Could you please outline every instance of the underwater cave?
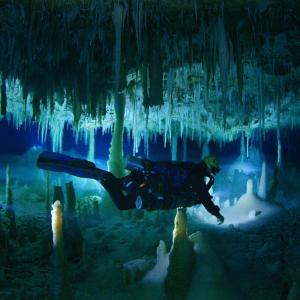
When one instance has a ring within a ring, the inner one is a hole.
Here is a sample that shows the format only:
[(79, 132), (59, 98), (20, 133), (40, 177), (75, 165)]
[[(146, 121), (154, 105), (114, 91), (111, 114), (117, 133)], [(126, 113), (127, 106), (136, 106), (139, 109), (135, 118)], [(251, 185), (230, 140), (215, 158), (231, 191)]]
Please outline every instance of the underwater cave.
[(27, 0), (0, 0), (0, 300), (59, 299), (148, 300), (300, 300), (300, 2), (295, 0)]

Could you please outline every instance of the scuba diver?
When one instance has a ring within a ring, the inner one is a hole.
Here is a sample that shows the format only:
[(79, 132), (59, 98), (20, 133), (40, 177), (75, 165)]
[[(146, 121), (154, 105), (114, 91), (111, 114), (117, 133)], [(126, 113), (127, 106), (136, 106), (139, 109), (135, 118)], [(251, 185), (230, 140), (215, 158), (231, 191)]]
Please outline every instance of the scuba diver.
[[(117, 178), (110, 172), (96, 168), (94, 163), (84, 160), (70, 157), (62, 154), (51, 152), (43, 152), (39, 157), (37, 162), (38, 168), (59, 172), (65, 172), (75, 176), (86, 178), (97, 179), (109, 194), (116, 207), (120, 210), (138, 209), (155, 210), (162, 209), (166, 210), (181, 207), (190, 207), (196, 205), (202, 204), (206, 210), (217, 218), (220, 225), (224, 222), (224, 218), (220, 213), (220, 208), (213, 203), (209, 190), (214, 182), (214, 177), (220, 170), (218, 161), (215, 156), (209, 155), (203, 158), (200, 163), (186, 162), (158, 161), (153, 161), (132, 156), (128, 158), (124, 168), (132, 172), (128, 175), (121, 178)], [(206, 177), (209, 179), (207, 183), (205, 181)]]

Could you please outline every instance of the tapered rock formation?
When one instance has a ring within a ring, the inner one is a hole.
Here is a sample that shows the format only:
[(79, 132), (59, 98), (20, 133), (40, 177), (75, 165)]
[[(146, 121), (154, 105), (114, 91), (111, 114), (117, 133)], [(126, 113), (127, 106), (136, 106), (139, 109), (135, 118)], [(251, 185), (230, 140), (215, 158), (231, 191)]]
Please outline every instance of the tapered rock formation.
[(168, 274), (165, 281), (165, 290), (168, 300), (184, 300), (188, 292), (193, 274), (195, 261), (195, 253), (193, 249), (194, 245), (189, 239), (187, 234), (188, 230), (187, 225), (187, 218), (186, 209), (178, 207), (174, 222), (173, 241), (169, 256), (169, 261)]
[(58, 200), (53, 203), (51, 212), (52, 218), (52, 225), (53, 243), (54, 265), (53, 293), (54, 299), (63, 300), (67, 299), (71, 299), (70, 288), (67, 271), (67, 267), (66, 260), (64, 252), (63, 231), (63, 222), (62, 205)]

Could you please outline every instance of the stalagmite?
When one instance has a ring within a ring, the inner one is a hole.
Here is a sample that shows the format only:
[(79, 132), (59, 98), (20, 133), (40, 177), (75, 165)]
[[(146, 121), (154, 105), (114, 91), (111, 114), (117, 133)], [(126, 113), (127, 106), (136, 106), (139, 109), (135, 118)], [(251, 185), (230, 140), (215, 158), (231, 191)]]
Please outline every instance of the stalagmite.
[(144, 259), (135, 259), (125, 263), (122, 265), (123, 277), (123, 282), (127, 285), (133, 284), (140, 280), (149, 269), (151, 265), (149, 262)]
[(76, 261), (80, 259), (82, 255), (83, 247), (83, 237), (77, 220), (76, 209), (76, 196), (74, 187), (72, 182), (67, 182), (66, 185), (67, 204), (66, 224), (65, 229), (66, 239), (66, 247), (68, 260)]
[(96, 199), (94, 199), (93, 202), (93, 216), (95, 220), (99, 220), (100, 214), (100, 204), (98, 200)]
[(6, 170), (6, 204), (5, 213), (6, 215), (9, 219), (9, 234), (11, 238), (16, 238), (17, 234), (16, 220), (15, 213), (13, 205), (13, 197), (11, 185), (11, 173), (9, 165), (7, 165)]
[(5, 281), (7, 276), (6, 275), (3, 268), (9, 264), (8, 257), (8, 238), (2, 222), (2, 217), (0, 213), (0, 280), (1, 282)]
[(280, 99), (278, 95), (276, 100), (277, 108), (277, 163), (278, 167), (281, 167), (282, 159), (281, 139), (280, 130)]
[(53, 241), (54, 263), (54, 281), (53, 279), (54, 287), (53, 292), (54, 299), (62, 300), (63, 299), (72, 299), (71, 296), (69, 283), (67, 271), (67, 265), (65, 256), (64, 252), (63, 233), (63, 221), (62, 206), (60, 201), (55, 201), (52, 207), (51, 216), (52, 214), (52, 225)]
[(251, 195), (253, 195), (253, 180), (251, 179), (250, 178), (247, 182), (246, 187), (246, 194)]
[(206, 239), (206, 235), (199, 232), (197, 232), (190, 235), (190, 240), (194, 242), (194, 249), (197, 255), (197, 258), (195, 268), (195, 273), (192, 281), (190, 290), (186, 299), (191, 300), (197, 299), (198, 300), (241, 300), (243, 297), (241, 291), (237, 288), (236, 281), (232, 281), (232, 276), (230, 276), (225, 262), (221, 259), (220, 254), (215, 252), (215, 247), (219, 246), (215, 244), (213, 245)]
[(270, 189), (268, 192), (268, 193), (267, 197), (269, 201), (274, 201), (275, 198), (278, 190), (279, 185), (279, 181), (280, 169), (278, 165), (276, 164), (274, 168), (273, 173)]
[(173, 241), (169, 256), (169, 261), (168, 274), (165, 281), (165, 290), (168, 300), (180, 300), (185, 299), (189, 289), (192, 278), (194, 268), (195, 260), (195, 256), (194, 247), (193, 243), (189, 239), (187, 233), (187, 216), (186, 209), (178, 207), (174, 222)]
[(53, 203), (58, 200), (59, 200), (61, 205), (62, 205), (63, 208), (64, 206), (64, 196), (63, 191), (61, 186), (54, 186), (53, 201)]
[(124, 120), (125, 104), (125, 100), (124, 95), (119, 94), (117, 99), (115, 99), (115, 122), (111, 144), (109, 152), (108, 168), (115, 176), (120, 177), (124, 176), (123, 153), (123, 136)]
[(1, 265), (5, 263), (4, 259), (5, 260), (6, 260), (4, 256), (7, 250), (8, 244), (8, 240), (6, 232), (4, 229), (3, 223), (2, 221), (2, 217), (0, 214), (0, 268), (3, 266)]
[(7, 165), (6, 168), (6, 204), (8, 208), (9, 209), (10, 209), (10, 205), (12, 205), (13, 204), (9, 202), (12, 201), (12, 197), (11, 182), (11, 171), (9, 165)]
[(46, 214), (47, 219), (51, 220), (50, 219), (50, 172), (48, 171), (43, 174), (45, 174), (46, 184), (45, 200)]
[(289, 292), (287, 300), (296, 300), (300, 298), (300, 288), (299, 279), (297, 278), (299, 280), (295, 280), (292, 284), (291, 288)]
[(258, 195), (261, 199), (265, 199), (266, 197), (266, 165), (265, 160), (262, 165), (261, 175), (259, 183), (258, 191)]
[(75, 192), (72, 181), (67, 183), (66, 184), (67, 205), (67, 213), (70, 214), (75, 214), (76, 212), (76, 197)]
[(157, 250), (156, 264), (152, 270), (147, 273), (143, 279), (143, 282), (147, 283), (149, 282), (154, 283), (163, 281), (166, 277), (167, 275), (167, 269), (169, 265), (169, 255), (167, 251), (166, 245), (164, 241), (160, 240), (158, 245)]
[(223, 213), (225, 217), (225, 224), (236, 224), (243, 223), (254, 220), (258, 218), (263, 218), (277, 212), (279, 208), (266, 201), (264, 201), (260, 198), (258, 198), (254, 192), (254, 188), (253, 179), (248, 179), (246, 193), (241, 196), (235, 205), (228, 208), (223, 208)]

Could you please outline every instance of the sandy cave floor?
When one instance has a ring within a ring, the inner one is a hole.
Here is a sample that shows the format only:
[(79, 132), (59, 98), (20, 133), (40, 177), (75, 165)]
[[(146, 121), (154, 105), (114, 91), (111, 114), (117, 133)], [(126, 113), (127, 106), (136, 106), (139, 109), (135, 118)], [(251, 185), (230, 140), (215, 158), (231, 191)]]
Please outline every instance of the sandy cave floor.
[[(236, 290), (239, 299), (279, 299), (285, 287), (291, 285), (300, 275), (300, 207), (289, 210), (281, 210), (273, 216), (248, 224), (238, 225), (211, 226), (189, 218), (189, 233), (200, 231), (209, 248), (203, 257), (197, 257), (197, 270), (190, 288), (188, 299), (209, 299), (224, 299), (213, 291), (217, 286), (221, 293), (222, 288)], [(172, 242), (173, 220), (175, 212), (161, 213), (159, 220), (154, 212), (147, 212), (142, 220), (135, 217), (129, 218), (128, 213), (115, 213), (105, 214), (100, 212), (100, 216), (96, 218), (78, 215), (79, 222), (84, 238), (84, 256), (81, 262), (73, 262), (68, 265), (69, 276), (71, 283), (73, 299), (142, 299), (154, 299), (152, 294), (154, 290), (144, 288), (139, 282), (127, 286), (123, 281), (122, 264), (134, 259), (144, 258), (154, 265), (156, 260), (156, 250), (159, 240), (164, 240), (169, 250)], [(11, 241), (9, 253), (2, 254), (2, 261), (6, 255), (8, 263), (0, 277), (0, 299), (51, 299), (53, 272), (53, 261), (49, 229), (49, 224), (45, 221), (44, 205), (39, 196), (16, 188), (16, 203), (21, 199), (16, 207), (18, 232), (21, 237), (16, 241)], [(214, 267), (214, 264), (218, 264), (218, 274)], [(31, 198), (36, 197), (31, 201), (26, 198), (26, 194)], [(18, 206), (22, 207), (23, 211), (17, 210)]]

